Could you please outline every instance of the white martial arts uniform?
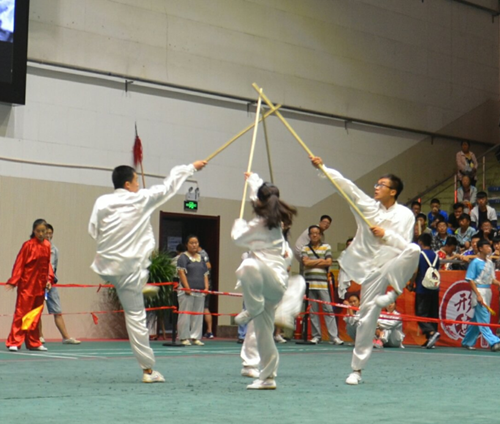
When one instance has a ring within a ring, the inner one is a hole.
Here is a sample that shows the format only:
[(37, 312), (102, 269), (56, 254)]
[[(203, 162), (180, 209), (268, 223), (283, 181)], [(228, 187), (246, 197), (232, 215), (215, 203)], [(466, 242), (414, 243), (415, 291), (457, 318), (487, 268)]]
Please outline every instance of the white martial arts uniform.
[(136, 193), (123, 189), (117, 189), (112, 193), (99, 197), (94, 206), (89, 225), (89, 234), (97, 241), (97, 252), (91, 268), (105, 281), (109, 281), (115, 288), (125, 313), (126, 325), (132, 350), (142, 368), (149, 369), (155, 364), (154, 354), (149, 344), (149, 334), (146, 325), (146, 315), (142, 291), (148, 279), (148, 268), (150, 264), (150, 256), (155, 246), (153, 231), (150, 222), (150, 218), (155, 209), (172, 197), (180, 188), (183, 182), (195, 172), (194, 165), (181, 165), (173, 168), (162, 184), (140, 190)]
[[(285, 258), (287, 244), (283, 236), (281, 227), (267, 229), (265, 219), (257, 217), (248, 223), (243, 219), (238, 219), (234, 222), (231, 235), (233, 240), (237, 246), (243, 247), (249, 251), (249, 257), (243, 260), (236, 272), (237, 277), (241, 285), (246, 310), (252, 319), (247, 330), (253, 333), (251, 326), (253, 322), (255, 333), (255, 343), (260, 359), (260, 374), (259, 379), (263, 381), (276, 376), (279, 360), (278, 352), (273, 339), (275, 311), (284, 294), (287, 287), (288, 277), (287, 267), (291, 258)], [(251, 174), (247, 181), (250, 191), (250, 198), (253, 200), (257, 198), (257, 191), (264, 182), (255, 174)]]
[(357, 330), (355, 345), (351, 367), (354, 371), (363, 369), (370, 356), (373, 349), (373, 338), (381, 309), (375, 302), (378, 296), (385, 294), (386, 290), (389, 285), (393, 287), (397, 294), (401, 294), (407, 282), (411, 277), (418, 265), (420, 250), (417, 244), (412, 244), (415, 217), (410, 209), (397, 203), (387, 209), (379, 202), (368, 196), (349, 180), (344, 178), (338, 171), (324, 167), (327, 172), (353, 202), (372, 225), (380, 227), (385, 230), (384, 238), (378, 238), (373, 235), (368, 226), (358, 214), (353, 211), (357, 224), (357, 232), (351, 245), (339, 257), (340, 266), (352, 280), (361, 285), (360, 323)]
[(346, 324), (346, 330), (350, 338), (354, 341), (356, 340), (357, 329), (359, 325), (359, 317), (360, 319), (359, 311), (356, 311), (354, 315), (347, 315), (343, 318)]
[(403, 322), (399, 319), (393, 319), (394, 315), (398, 316), (399, 312), (393, 310), (392, 314), (386, 314), (382, 313), (378, 321), (378, 326), (383, 332), (379, 338), (382, 342), (385, 347), (403, 347), (403, 342), (405, 335), (403, 332)]

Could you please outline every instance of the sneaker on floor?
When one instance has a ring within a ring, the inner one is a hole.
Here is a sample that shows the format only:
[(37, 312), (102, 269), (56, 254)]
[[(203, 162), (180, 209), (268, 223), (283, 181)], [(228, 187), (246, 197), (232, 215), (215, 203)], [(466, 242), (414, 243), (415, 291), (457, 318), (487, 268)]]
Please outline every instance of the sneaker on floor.
[(498, 343), (497, 343), (491, 346), (491, 351), (494, 352), (499, 352), (500, 350), (500, 342)]
[(67, 339), (63, 339), (62, 343), (65, 344), (73, 345), (77, 345), (81, 343), (82, 342), (74, 338), (69, 338)]
[(199, 340), (195, 339), (190, 342), (194, 345), (199, 346), (204, 346), (204, 343)]
[(236, 316), (234, 320), (236, 324), (240, 325), (244, 325), (249, 323), (251, 320), (252, 319), (248, 311), (244, 310)]
[(274, 379), (267, 379), (263, 381), (264, 380), (257, 379), (251, 384), (247, 386), (247, 389), (252, 390), (275, 390), (277, 386), (276, 387), (276, 383)]
[(466, 350), (472, 350), (470, 351), (475, 350), (477, 349), (473, 346), (463, 345), (462, 345)]
[(426, 348), (428, 349), (432, 349), (441, 335), (440, 333), (436, 331), (432, 336), (428, 339)]
[(277, 343), (284, 344), (282, 343), (287, 343), (287, 341), (280, 335), (276, 335), (278, 336), (274, 336), (274, 341)]
[(180, 340), (180, 343), (185, 346), (191, 346), (191, 342), (189, 340), (185, 339), (186, 340)]
[(209, 339), (213, 339), (214, 337), (213, 333), (209, 333), (207, 332), (204, 336), (204, 337)]
[(40, 337), (39, 340), (42, 344), (45, 344), (45, 339), (42, 337)]
[(8, 346), (7, 349), (12, 352), (18, 352), (19, 350), (20, 349), (16, 346)]
[(360, 373), (356, 372), (352, 372), (347, 378), (346, 380), (346, 384), (351, 385), (357, 385), (361, 383), (362, 383), (362, 378)]
[(330, 344), (335, 345), (343, 345), (344, 343), (345, 342), (338, 337), (334, 337), (330, 342)]
[(251, 378), (258, 379), (259, 375), (260, 375), (259, 371), (255, 368), (249, 367), (243, 367), (241, 371), (241, 375), (245, 377), (249, 377)]
[(313, 337), (310, 341), (310, 343), (315, 344), (319, 344), (321, 341), (322, 340), (318, 337)]
[(383, 295), (379, 295), (375, 300), (375, 302), (379, 307), (383, 308), (395, 302), (398, 296), (396, 292), (395, 291), (391, 291)]
[(165, 379), (162, 374), (157, 371), (153, 370), (151, 374), (143, 373), (142, 382), (145, 383), (154, 383), (165, 382)]
[(48, 349), (44, 346), (42, 345), (37, 347), (31, 348), (28, 349), (31, 351), (48, 351)]

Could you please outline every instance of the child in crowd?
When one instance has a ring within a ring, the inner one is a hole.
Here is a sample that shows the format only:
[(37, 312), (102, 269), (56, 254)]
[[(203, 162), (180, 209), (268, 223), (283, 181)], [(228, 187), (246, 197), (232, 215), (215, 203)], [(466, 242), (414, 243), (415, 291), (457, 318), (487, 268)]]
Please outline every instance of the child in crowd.
[[(492, 251), (490, 243), (486, 240), (482, 239), (477, 243), (478, 257), (472, 261), (467, 271), (466, 278), (471, 287), (471, 306), (474, 310), (474, 314), (470, 322), (489, 324), (491, 316), (488, 309), (490, 305), (492, 296), (491, 287), (491, 283), (500, 286), (500, 281), (496, 280), (493, 263), (488, 257)], [(488, 326), (482, 326), (469, 325), (461, 345), (468, 350), (473, 350), (480, 332), (488, 343), (492, 351), (496, 352), (500, 351), (500, 338), (493, 334), (491, 330)]]
[(471, 239), (470, 248), (465, 251), (461, 256), (461, 260), (466, 262), (469, 263), (474, 259), (476, 258), (478, 254), (477, 244), (481, 238), (477, 236), (477, 233), (473, 235)]
[(11, 277), (6, 284), (6, 288), (12, 288), (17, 286), (17, 293), (16, 306), (12, 326), (6, 344), (9, 351), (18, 352), (24, 341), (28, 350), (44, 351), (48, 349), (41, 344), (39, 333), (39, 322), (41, 313), (36, 317), (28, 330), (22, 330), (22, 319), (29, 312), (43, 305), (46, 289), (49, 291), (54, 280), (54, 275), (50, 260), (51, 256), (50, 242), (46, 240), (45, 235), (47, 229), (45, 220), (37, 219), (33, 224), (30, 239), (24, 243), (17, 257), (13, 268)]
[(459, 221), (460, 217), (464, 212), (464, 204), (460, 202), (458, 202), (453, 205), (453, 213), (449, 215), (448, 224), (449, 228), (452, 232), (453, 234), (459, 227)]
[(436, 198), (435, 198), (431, 200), (430, 204), (431, 210), (428, 215), (428, 219), (429, 227), (432, 229), (436, 229), (436, 227), (438, 223), (437, 219), (444, 220), (447, 224), (448, 220), (448, 214), (440, 209), (440, 200)]
[(471, 214), (471, 221), (473, 228), (480, 229), (482, 224), (486, 219), (490, 220), (493, 228), (497, 229), (497, 217), (495, 209), (488, 205), (488, 196), (486, 192), (482, 191), (477, 194), (477, 205), (472, 209)]
[(416, 218), (416, 221), (420, 228), (420, 234), (431, 234), (432, 236), (432, 229), (430, 229), (427, 225), (427, 217), (424, 213), (419, 213)]
[(493, 239), (497, 236), (497, 232), (496, 228), (493, 228), (492, 223), (489, 219), (484, 219), (484, 220), (481, 225), (480, 229), (477, 234), (481, 239), (485, 239), (489, 241), (491, 245), (493, 241)]
[[(346, 326), (346, 330), (350, 338), (355, 341), (357, 329), (359, 325), (359, 320), (360, 316), (359, 314), (359, 310), (347, 309), (347, 313), (344, 319)], [(352, 307), (359, 308), (360, 304), (360, 299), (358, 293), (349, 293), (346, 300), (343, 303)]]
[(410, 207), (416, 218), (421, 212), (421, 206), (422, 206), (420, 202), (418, 201), (414, 201), (411, 203), (411, 207)]
[(461, 252), (465, 251), (469, 249), (471, 245), (471, 241), (472, 237), (476, 232), (474, 228), (470, 226), (471, 219), (469, 215), (465, 213), (460, 215), (458, 220), (459, 224), (459, 228), (455, 232), (455, 236), (459, 245)]
[(435, 220), (438, 222), (436, 226), (437, 233), (436, 234), (433, 238), (431, 247), (434, 251), (438, 251), (439, 250), (445, 245), (447, 240), (449, 236), (447, 223), (444, 220), (440, 219)]
[(385, 309), (388, 314), (381, 313), (377, 326), (374, 342), (374, 347), (378, 348), (387, 347), (393, 347), (404, 348), (402, 343), (406, 334), (403, 333), (403, 325), (402, 320), (396, 317), (400, 314), (396, 310), (396, 303), (394, 302), (387, 306)]
[[(456, 252), (458, 244), (456, 238), (451, 236), (446, 241), (445, 245), (441, 247), (441, 249), (437, 252), (440, 260), (461, 260), (461, 255)], [(441, 266), (441, 270), (452, 270), (452, 263), (443, 263)]]

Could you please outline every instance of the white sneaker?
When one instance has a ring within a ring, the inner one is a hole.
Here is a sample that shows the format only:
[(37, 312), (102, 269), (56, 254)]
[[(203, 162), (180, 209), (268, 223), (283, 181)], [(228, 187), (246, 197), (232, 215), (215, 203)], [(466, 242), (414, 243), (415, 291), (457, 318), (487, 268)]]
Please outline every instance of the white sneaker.
[(9, 351), (14, 352), (18, 352), (19, 350), (17, 346), (9, 346), (8, 349)]
[(337, 345), (342, 345), (344, 344), (344, 340), (343, 342), (338, 336), (336, 337), (334, 337), (330, 342), (330, 344)]
[(243, 325), (248, 324), (251, 320), (252, 319), (248, 311), (244, 310), (235, 317), (235, 323), (239, 325)]
[(30, 348), (29, 350), (34, 351), (48, 351), (48, 349), (44, 346), (42, 345), (34, 348)]
[(185, 346), (191, 346), (191, 342), (187, 339), (183, 340), (181, 340), (180, 343)]
[(270, 379), (263, 380), (265, 381), (258, 379), (256, 380), (251, 384), (247, 386), (247, 389), (252, 390), (275, 390), (277, 386), (276, 387), (276, 383), (274, 379), (268, 378)]
[(157, 371), (152, 371), (152, 373), (151, 374), (143, 373), (142, 382), (145, 383), (154, 383), (165, 382), (165, 378)]
[(347, 378), (346, 380), (346, 384), (351, 385), (357, 385), (361, 383), (362, 382), (362, 378), (360, 373), (356, 372), (352, 372)]
[(391, 291), (383, 295), (379, 295), (375, 300), (375, 302), (379, 307), (383, 308), (395, 302), (398, 296), (398, 295), (395, 291)]
[(281, 335), (276, 335), (278, 336), (274, 336), (274, 341), (277, 343), (284, 344), (282, 343), (287, 343), (287, 339), (286, 341)]
[(193, 339), (191, 344), (198, 346), (204, 346), (205, 344), (199, 340), (195, 339)]
[(77, 345), (81, 343), (82, 342), (74, 338), (69, 338), (67, 339), (63, 339), (62, 343), (64, 344)]
[(259, 375), (260, 375), (259, 371), (255, 368), (249, 367), (243, 367), (241, 371), (241, 375), (245, 377), (249, 377), (251, 378), (258, 379)]
[(310, 343), (315, 344), (319, 344), (321, 341), (322, 340), (318, 337), (313, 337), (310, 341)]

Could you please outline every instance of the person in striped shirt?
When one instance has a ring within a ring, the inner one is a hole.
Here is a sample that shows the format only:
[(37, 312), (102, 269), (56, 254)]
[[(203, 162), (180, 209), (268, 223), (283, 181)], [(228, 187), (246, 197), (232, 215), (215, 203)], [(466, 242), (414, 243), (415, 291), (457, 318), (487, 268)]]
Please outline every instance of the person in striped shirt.
[[(332, 256), (330, 244), (322, 243), (321, 238), (322, 234), (319, 225), (311, 225), (308, 230), (310, 242), (302, 248), (301, 255), (302, 262), (304, 266), (304, 277), (309, 288), (309, 298), (328, 302), (332, 301), (330, 295), (328, 284), (328, 270), (332, 263)], [(312, 306), (311, 324), (312, 328), (312, 337), (311, 342), (317, 345), (321, 340), (321, 328), (319, 315), (315, 314), (319, 309), (319, 304), (313, 301)], [(324, 316), (331, 344), (343, 344), (343, 342), (338, 336), (338, 330), (334, 314)], [(333, 307), (328, 304), (322, 304), (322, 309), (324, 313), (333, 314)]]

